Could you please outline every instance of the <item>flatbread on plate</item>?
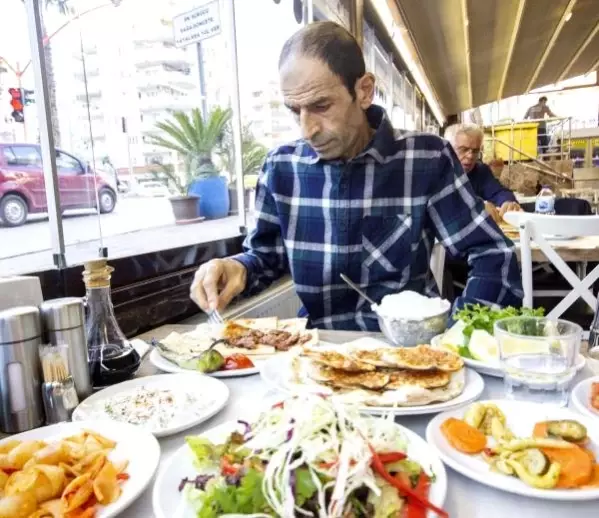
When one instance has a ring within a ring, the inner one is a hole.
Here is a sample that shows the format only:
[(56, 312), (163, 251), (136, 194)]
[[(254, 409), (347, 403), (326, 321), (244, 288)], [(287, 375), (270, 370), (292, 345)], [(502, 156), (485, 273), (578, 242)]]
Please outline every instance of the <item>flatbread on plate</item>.
[(357, 351), (351, 354), (356, 359), (374, 366), (401, 369), (407, 369), (419, 371), (436, 370), (451, 372), (457, 371), (463, 368), (464, 362), (460, 356), (449, 351), (440, 350), (427, 345), (420, 345), (412, 348), (394, 347), (389, 347), (371, 350)]
[[(308, 357), (296, 355), (290, 363), (287, 385), (289, 389), (307, 389), (332, 394), (343, 402), (368, 406), (391, 407), (396, 406), (400, 407), (426, 405), (439, 402), (448, 401), (455, 398), (461, 394), (465, 385), (465, 369), (450, 373), (437, 372), (425, 374), (431, 374), (430, 380), (444, 381), (443, 374), (449, 378), (448, 383), (444, 386), (423, 386), (423, 379), (416, 376), (423, 373), (410, 372), (415, 377), (407, 376), (402, 380), (396, 377), (393, 390), (386, 387), (380, 390), (370, 390), (353, 386), (332, 386), (330, 382), (315, 380), (314, 362)], [(368, 375), (377, 373), (369, 372), (363, 374)], [(392, 372), (389, 378), (393, 378)]]

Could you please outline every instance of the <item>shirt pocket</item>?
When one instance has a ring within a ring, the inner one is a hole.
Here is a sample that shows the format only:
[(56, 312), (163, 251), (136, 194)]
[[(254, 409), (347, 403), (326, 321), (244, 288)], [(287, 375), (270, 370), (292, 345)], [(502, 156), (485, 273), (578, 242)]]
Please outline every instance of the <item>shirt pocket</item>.
[(362, 264), (373, 273), (382, 275), (400, 272), (411, 262), (411, 240), (412, 216), (400, 214), (392, 217), (368, 216), (363, 217), (362, 240)]

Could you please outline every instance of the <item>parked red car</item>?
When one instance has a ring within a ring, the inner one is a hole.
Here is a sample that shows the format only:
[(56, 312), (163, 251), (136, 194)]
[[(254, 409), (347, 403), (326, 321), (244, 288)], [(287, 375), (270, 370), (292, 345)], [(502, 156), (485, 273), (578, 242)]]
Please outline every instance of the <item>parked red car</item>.
[[(31, 144), (16, 144), (0, 143), (0, 222), (12, 227), (24, 224), (29, 213), (38, 213), (47, 212), (47, 202), (40, 146)], [(56, 150), (56, 154), (60, 199), (60, 206), (62, 210), (81, 208), (99, 208), (99, 213), (109, 213), (114, 210), (117, 199), (116, 189), (105, 176), (95, 173), (88, 164), (61, 150)]]

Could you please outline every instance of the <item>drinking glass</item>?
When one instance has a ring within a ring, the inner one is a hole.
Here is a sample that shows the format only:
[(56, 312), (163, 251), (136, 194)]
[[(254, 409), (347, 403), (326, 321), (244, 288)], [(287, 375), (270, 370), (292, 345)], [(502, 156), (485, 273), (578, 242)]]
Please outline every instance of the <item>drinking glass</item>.
[(554, 320), (538, 317), (510, 317), (496, 322), (494, 326), (495, 336), (498, 342), (501, 366), (504, 372), (504, 380), (505, 394), (508, 399), (520, 399), (563, 406), (567, 405), (572, 381), (576, 373), (575, 366), (581, 343), (582, 329), (579, 325), (563, 320)]

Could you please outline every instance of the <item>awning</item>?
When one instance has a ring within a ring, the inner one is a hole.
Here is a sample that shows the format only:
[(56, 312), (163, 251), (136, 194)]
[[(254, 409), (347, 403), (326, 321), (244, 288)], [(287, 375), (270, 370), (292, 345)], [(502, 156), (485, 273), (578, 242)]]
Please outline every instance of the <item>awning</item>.
[(405, 26), (427, 77), (446, 115), (455, 113), (496, 100), (526, 93), (536, 88), (591, 72), (599, 67), (599, 0), (386, 0), (391, 4), (396, 3), (401, 20), (396, 20), (400, 27)]

